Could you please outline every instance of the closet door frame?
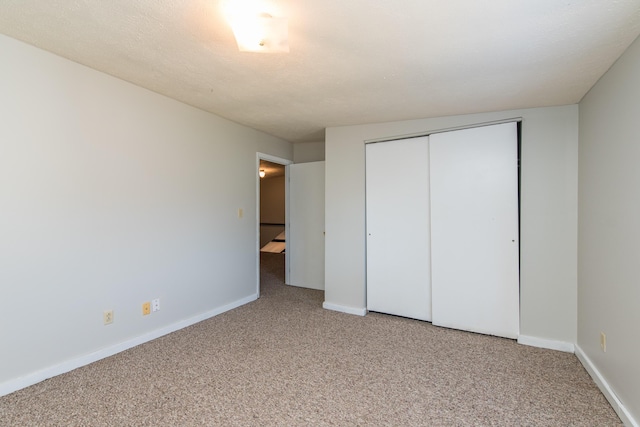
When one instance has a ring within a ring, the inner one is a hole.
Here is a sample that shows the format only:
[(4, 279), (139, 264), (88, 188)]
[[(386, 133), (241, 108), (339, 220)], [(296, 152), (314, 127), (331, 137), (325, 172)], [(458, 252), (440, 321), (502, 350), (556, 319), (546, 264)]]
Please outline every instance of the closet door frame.
[[(517, 227), (516, 236), (513, 243), (517, 249), (517, 276), (516, 280), (517, 296), (515, 302), (511, 299), (516, 315), (517, 326), (506, 333), (497, 333), (485, 330), (469, 329), (477, 332), (516, 338), (519, 333), (520, 291), (519, 269), (520, 265), (520, 249), (519, 245), (520, 231), (520, 182), (521, 126), (522, 118), (515, 118), (491, 122), (480, 123), (452, 128), (431, 131), (418, 134), (399, 136), (392, 138), (378, 139), (365, 141), (365, 151), (368, 144), (381, 143), (397, 143), (401, 141), (417, 138), (426, 137), (436, 134), (510, 123), (515, 124), (517, 131), (515, 142), (517, 155), (515, 160), (517, 197), (516, 205), (517, 215)], [(369, 203), (367, 202), (366, 214), (367, 220), (366, 236), (367, 240), (367, 276), (366, 280), (367, 290), (367, 309), (369, 310), (415, 318), (421, 320), (433, 321), (431, 270), (431, 224), (429, 228), (429, 272), (428, 295), (429, 315), (420, 317), (387, 310), (375, 303), (371, 304), (370, 294), (371, 276), (369, 255), (370, 251), (370, 220)], [(365, 162), (365, 170), (370, 173), (369, 163)], [(429, 206), (429, 222), (431, 222), (431, 212)], [(458, 325), (442, 325), (442, 326), (453, 327)], [(367, 201), (370, 199), (366, 190)], [(435, 325), (439, 323), (434, 320)], [(465, 329), (463, 326), (458, 329)]]

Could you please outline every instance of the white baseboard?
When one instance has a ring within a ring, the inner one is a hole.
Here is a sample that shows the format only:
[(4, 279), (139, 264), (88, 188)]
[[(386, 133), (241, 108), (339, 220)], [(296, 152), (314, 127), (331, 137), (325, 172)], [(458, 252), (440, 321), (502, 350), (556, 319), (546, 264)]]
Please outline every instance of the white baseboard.
[(611, 388), (603, 375), (599, 371), (578, 345), (576, 345), (575, 354), (594, 381), (611, 405), (626, 427), (640, 427), (640, 424), (633, 417), (622, 402), (618, 398), (615, 393)]
[(574, 353), (575, 349), (575, 345), (572, 343), (561, 341), (552, 340), (529, 336), (523, 335), (519, 335), (517, 341), (520, 344), (536, 347), (560, 351), (565, 352)]
[(345, 306), (329, 303), (325, 301), (323, 304), (323, 308), (329, 310), (336, 311), (349, 314), (361, 316), (365, 316), (367, 312), (366, 308), (357, 308), (353, 307)]
[(18, 390), (35, 384), (58, 375), (62, 374), (105, 358), (152, 340), (192, 325), (243, 305), (256, 300), (258, 297), (257, 293), (225, 305), (164, 327), (116, 344), (85, 355), (80, 356), (69, 360), (15, 379), (10, 380), (0, 384), (0, 397)]

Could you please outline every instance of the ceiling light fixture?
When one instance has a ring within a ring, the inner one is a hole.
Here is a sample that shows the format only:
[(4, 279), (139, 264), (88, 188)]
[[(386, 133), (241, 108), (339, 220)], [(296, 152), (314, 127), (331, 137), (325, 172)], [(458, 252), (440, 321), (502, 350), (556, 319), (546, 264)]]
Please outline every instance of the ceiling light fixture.
[(259, 172), (259, 174), (260, 178), (264, 178), (266, 174), (265, 170), (264, 169), (260, 169)]
[(280, 53), (289, 53), (288, 34), (288, 20), (285, 18), (277, 18), (264, 11), (267, 6), (256, 3), (258, 2), (240, 1), (232, 2), (228, 1), (225, 6), (225, 15), (233, 30), (238, 47), (241, 52)]

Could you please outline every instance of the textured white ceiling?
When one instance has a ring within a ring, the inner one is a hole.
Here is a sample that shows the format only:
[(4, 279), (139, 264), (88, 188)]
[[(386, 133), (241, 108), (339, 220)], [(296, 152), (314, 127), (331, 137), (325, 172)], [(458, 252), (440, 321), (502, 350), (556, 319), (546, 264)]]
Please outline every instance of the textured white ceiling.
[(489, 111), (577, 103), (640, 33), (640, 0), (273, 0), (264, 12), (289, 18), (290, 54), (240, 53), (222, 13), (220, 0), (0, 0), (0, 32), (7, 35), (245, 125), (293, 142), (323, 140), (326, 127)]

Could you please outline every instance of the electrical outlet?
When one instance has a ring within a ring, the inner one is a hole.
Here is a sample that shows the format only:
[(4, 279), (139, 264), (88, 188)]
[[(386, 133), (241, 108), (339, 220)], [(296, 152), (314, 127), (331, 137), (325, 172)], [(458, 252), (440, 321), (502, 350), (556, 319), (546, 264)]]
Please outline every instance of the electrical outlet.
[(244, 209), (240, 208), (238, 210), (238, 218), (243, 218), (243, 210)]
[(601, 332), (600, 335), (600, 345), (603, 352), (606, 352), (606, 334), (603, 332)]
[(153, 300), (152, 301), (152, 312), (155, 312), (160, 310), (160, 299), (158, 298)]
[(145, 315), (149, 315), (151, 312), (151, 306), (150, 302), (146, 302), (142, 304), (142, 314)]
[(104, 325), (107, 325), (113, 323), (114, 316), (113, 311), (114, 310), (105, 310), (103, 313), (103, 317)]

